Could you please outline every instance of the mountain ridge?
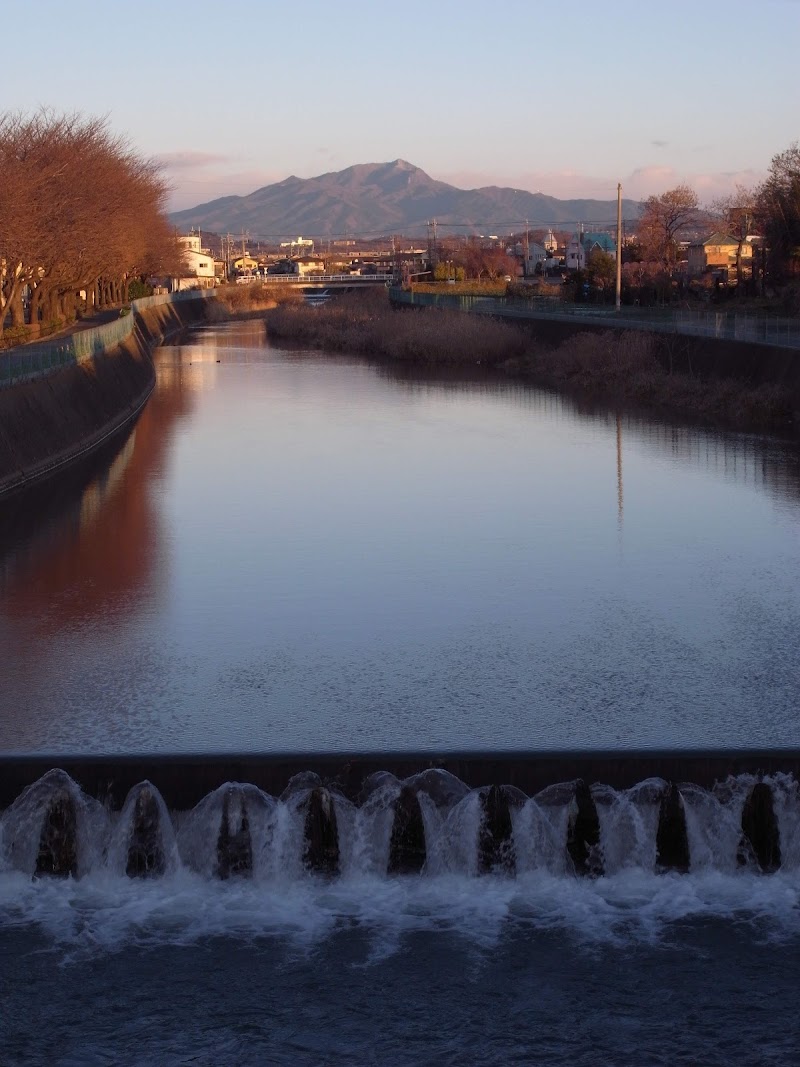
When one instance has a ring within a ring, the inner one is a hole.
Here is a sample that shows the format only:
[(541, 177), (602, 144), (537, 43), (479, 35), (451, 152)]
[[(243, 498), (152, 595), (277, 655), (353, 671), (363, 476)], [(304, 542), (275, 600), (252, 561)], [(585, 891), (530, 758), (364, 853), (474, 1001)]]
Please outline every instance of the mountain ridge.
[[(616, 200), (578, 199), (563, 200), (540, 193), (499, 186), (487, 186), (466, 190), (437, 180), (407, 161), (399, 158), (389, 162), (356, 164), (306, 179), (293, 175), (243, 196), (226, 196), (169, 214), (172, 222), (183, 229), (193, 227), (220, 232), (248, 231), (251, 237), (288, 237), (300, 234), (314, 238), (350, 235), (424, 234), (433, 217), (443, 230), (455, 233), (518, 232), (527, 224), (533, 229), (552, 226), (564, 229), (582, 224), (612, 226), (616, 220)], [(638, 202), (623, 200), (623, 214), (628, 218), (638, 216)]]

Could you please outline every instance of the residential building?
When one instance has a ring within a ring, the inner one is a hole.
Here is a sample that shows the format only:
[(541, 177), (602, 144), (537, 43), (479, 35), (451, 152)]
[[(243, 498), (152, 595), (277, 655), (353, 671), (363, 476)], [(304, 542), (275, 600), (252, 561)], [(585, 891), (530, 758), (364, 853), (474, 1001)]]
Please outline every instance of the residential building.
[(586, 255), (582, 240), (583, 234), (575, 232), (572, 236), (566, 246), (565, 265), (569, 270), (581, 270), (585, 269), (586, 261)]
[[(719, 273), (727, 279), (737, 277), (737, 260), (740, 254), (740, 240), (721, 231), (716, 231), (703, 241), (690, 244), (687, 253), (687, 271), (690, 277), (695, 277), (708, 272)], [(741, 243), (741, 268), (744, 275), (749, 276), (752, 268), (753, 246), (752, 239), (748, 238)]]
[(180, 246), (184, 269), (182, 277), (175, 279), (174, 287), (178, 289), (197, 288), (212, 288), (216, 284), (214, 260), (210, 250), (202, 248), (200, 232), (191, 234), (179, 237), (178, 242)]
[(604, 232), (586, 233), (581, 230), (571, 237), (566, 247), (565, 264), (569, 270), (582, 270), (586, 268), (589, 257), (593, 251), (598, 250), (616, 258), (616, 244), (614, 240), (609, 234)]
[(524, 258), (524, 275), (528, 278), (545, 269), (544, 264), (548, 257), (548, 252), (545, 246), (534, 241), (530, 241), (527, 250), (527, 254)]

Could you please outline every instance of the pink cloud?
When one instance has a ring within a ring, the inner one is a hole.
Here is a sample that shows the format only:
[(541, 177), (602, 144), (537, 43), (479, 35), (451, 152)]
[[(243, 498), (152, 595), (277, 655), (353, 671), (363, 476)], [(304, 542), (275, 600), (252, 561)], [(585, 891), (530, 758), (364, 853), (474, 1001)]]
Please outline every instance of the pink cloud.
[(709, 202), (732, 191), (737, 184), (748, 186), (763, 180), (764, 173), (753, 170), (706, 172), (682, 172), (670, 166), (659, 164), (639, 167), (620, 178), (588, 174), (571, 169), (551, 171), (525, 172), (514, 175), (491, 172), (461, 171), (437, 174), (432, 176), (462, 188), (474, 188), (489, 185), (497, 185), (541, 193), (561, 199), (589, 198), (606, 200), (615, 198), (617, 181), (622, 181), (623, 194), (626, 198), (638, 200), (684, 183), (695, 189), (701, 202)]
[(172, 185), (168, 206), (171, 211), (192, 207), (224, 196), (247, 195), (262, 187), (283, 180), (287, 174), (264, 170), (214, 171), (204, 173), (200, 168), (192, 172), (167, 173)]
[(168, 170), (180, 170), (205, 167), (216, 163), (230, 162), (230, 157), (224, 155), (205, 152), (186, 150), (188, 151), (177, 151), (159, 154), (154, 158)]

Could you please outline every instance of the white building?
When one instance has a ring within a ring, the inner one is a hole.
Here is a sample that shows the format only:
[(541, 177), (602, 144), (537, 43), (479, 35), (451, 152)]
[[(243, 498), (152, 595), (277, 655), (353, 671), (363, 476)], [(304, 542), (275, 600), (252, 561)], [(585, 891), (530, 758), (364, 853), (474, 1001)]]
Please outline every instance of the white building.
[(570, 239), (566, 248), (565, 265), (569, 270), (584, 270), (586, 263), (586, 254), (582, 238), (582, 234), (574, 233)]
[(306, 239), (300, 236), (289, 241), (280, 242), (280, 248), (288, 250), (290, 256), (299, 255), (309, 255), (313, 252), (314, 244), (313, 239)]
[(524, 261), (524, 273), (526, 277), (532, 277), (537, 271), (537, 264), (540, 272), (545, 269), (544, 265), (548, 256), (548, 252), (545, 246), (533, 241), (528, 244), (527, 254)]
[(181, 247), (184, 266), (184, 272), (181, 278), (177, 279), (176, 289), (199, 288), (212, 288), (215, 284), (215, 270), (213, 257), (208, 249), (203, 249), (201, 245), (201, 237), (199, 233), (193, 233), (177, 238)]

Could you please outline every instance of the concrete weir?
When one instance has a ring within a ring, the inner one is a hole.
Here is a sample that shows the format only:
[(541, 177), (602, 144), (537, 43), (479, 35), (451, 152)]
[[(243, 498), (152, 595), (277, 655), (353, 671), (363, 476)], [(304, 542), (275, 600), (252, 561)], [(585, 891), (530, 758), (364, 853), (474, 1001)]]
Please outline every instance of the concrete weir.
[[(421, 766), (423, 757), (353, 757), (344, 764), (333, 764), (334, 757), (251, 757), (248, 768), (218, 756), (192, 764), (194, 775), (187, 774), (187, 759), (172, 758), (64, 761), (57, 768), (41, 757), (0, 759), (0, 861), (33, 877), (79, 877), (100, 866), (131, 878), (160, 878), (185, 865), (223, 881), (239, 876), (261, 878), (265, 870), (306, 872), (306, 876), (332, 878), (357, 870), (394, 876), (426, 876), (460, 868), (477, 875), (511, 878), (533, 867), (572, 877), (598, 878), (635, 865), (658, 874), (686, 874), (711, 865), (722, 871), (745, 867), (749, 876), (796, 869), (800, 797), (796, 755), (755, 754), (734, 768), (720, 755), (665, 757), (665, 768), (681, 770), (681, 777), (643, 776), (639, 755), (626, 767), (594, 756), (528, 757), (506, 754), (444, 758), (435, 766)], [(129, 787), (128, 777), (146, 775)], [(583, 774), (567, 778), (577, 765)]]
[(115, 808), (120, 808), (131, 787), (149, 779), (159, 790), (170, 810), (188, 810), (217, 788), (232, 782), (248, 783), (279, 797), (293, 777), (311, 772), (319, 783), (357, 803), (366, 779), (380, 772), (389, 772), (401, 781), (432, 768), (446, 770), (471, 788), (510, 785), (530, 796), (558, 782), (604, 783), (616, 789), (626, 789), (652, 777), (671, 782), (690, 782), (707, 789), (731, 776), (787, 773), (800, 780), (800, 750), (708, 751), (586, 751), (422, 753), (347, 753), (147, 755), (0, 755), (0, 810), (10, 806), (25, 788), (56, 767), (61, 768), (88, 794)]

